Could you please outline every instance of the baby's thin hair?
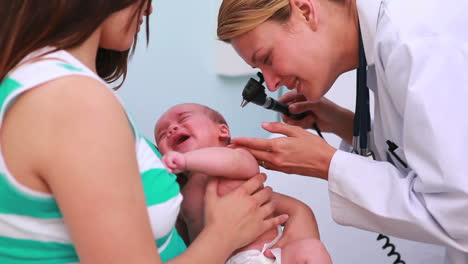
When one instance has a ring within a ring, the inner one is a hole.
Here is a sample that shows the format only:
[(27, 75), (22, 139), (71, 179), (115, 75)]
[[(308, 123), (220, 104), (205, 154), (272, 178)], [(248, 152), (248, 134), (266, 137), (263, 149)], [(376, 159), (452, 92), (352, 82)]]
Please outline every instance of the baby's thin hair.
[(215, 122), (219, 124), (224, 124), (228, 126), (228, 125), (224, 117), (217, 111), (209, 107), (204, 105), (200, 105), (207, 113), (211, 119)]
[[(214, 122), (218, 124), (225, 124), (229, 129), (229, 126), (222, 114), (215, 110), (205, 105), (197, 104), (198, 105), (203, 108), (208, 115), (213, 121)], [(231, 137), (226, 140), (226, 145), (230, 144)]]

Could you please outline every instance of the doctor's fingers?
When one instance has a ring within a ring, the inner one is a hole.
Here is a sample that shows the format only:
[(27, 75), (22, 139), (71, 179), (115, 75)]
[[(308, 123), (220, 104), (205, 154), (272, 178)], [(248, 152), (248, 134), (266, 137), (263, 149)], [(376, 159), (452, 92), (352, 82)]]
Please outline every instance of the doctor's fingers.
[(305, 130), (300, 127), (286, 124), (279, 122), (266, 122), (262, 123), (262, 128), (272, 133), (281, 134), (289, 137), (293, 137), (300, 136)]
[(296, 93), (298, 92), (294, 90), (285, 94), (277, 100), (283, 103), (290, 104), (296, 102), (307, 101), (307, 100), (304, 95)]
[(305, 117), (299, 120), (294, 119), (289, 117), (285, 115), (282, 115), (282, 118), (283, 122), (289, 125), (296, 126), (298, 126), (305, 129), (310, 129), (316, 121), (317, 120), (316, 116), (312, 113), (308, 113)]
[(272, 161), (269, 161), (268, 158), (264, 158), (266, 159), (261, 161), (261, 166), (268, 170), (282, 172), (290, 174), (295, 173), (295, 168), (290, 168), (289, 166), (281, 165), (276, 165), (278, 164), (282, 164), (284, 163), (280, 161), (280, 158), (275, 158), (271, 156)]
[(239, 137), (231, 140), (231, 144), (240, 147), (247, 149), (250, 153), (251, 150), (259, 150), (266, 151), (271, 150), (272, 140), (272, 139), (255, 138), (247, 137)]
[(305, 112), (310, 112), (315, 113), (315, 112), (320, 110), (321, 104), (320, 102), (302, 101), (304, 102), (299, 102), (291, 103), (288, 108), (291, 113), (296, 114), (302, 113)]
[(259, 165), (267, 169), (271, 169), (271, 165), (269, 168), (268, 164), (272, 164), (275, 159), (275, 157), (277, 154), (276, 152), (263, 150), (256, 150), (252, 149), (248, 151), (254, 156), (257, 161)]

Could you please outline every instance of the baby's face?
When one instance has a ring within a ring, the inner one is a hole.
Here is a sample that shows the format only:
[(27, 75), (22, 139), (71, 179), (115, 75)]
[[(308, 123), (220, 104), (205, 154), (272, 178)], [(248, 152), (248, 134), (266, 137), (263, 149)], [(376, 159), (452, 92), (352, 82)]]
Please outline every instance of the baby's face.
[(161, 153), (164, 154), (170, 151), (176, 151), (184, 153), (193, 150), (205, 147), (219, 146), (220, 128), (221, 125), (216, 123), (212, 120), (201, 106), (194, 104), (182, 104), (174, 107), (168, 110), (159, 120), (156, 125), (155, 132), (155, 139)]

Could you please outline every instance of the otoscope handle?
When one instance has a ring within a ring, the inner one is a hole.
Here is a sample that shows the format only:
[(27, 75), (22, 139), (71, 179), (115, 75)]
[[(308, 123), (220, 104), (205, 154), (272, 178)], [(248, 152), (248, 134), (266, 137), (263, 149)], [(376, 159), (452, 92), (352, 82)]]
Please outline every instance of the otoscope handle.
[(285, 115), (291, 118), (298, 120), (302, 119), (308, 114), (306, 113), (294, 114), (290, 113), (288, 105), (270, 98), (271, 102), (270, 107), (265, 107), (268, 109), (272, 109)]
[[(308, 114), (305, 112), (298, 114), (293, 114), (289, 112), (289, 105), (280, 102), (266, 95), (265, 88), (262, 84), (264, 82), (264, 78), (261, 72), (258, 72), (259, 81), (255, 80), (254, 78), (250, 78), (248, 82), (244, 88), (242, 94), (243, 100), (240, 107), (244, 107), (247, 103), (251, 102), (264, 108), (272, 110), (283, 114), (291, 118), (298, 120), (303, 119)], [(323, 138), (322, 133), (315, 122), (312, 127), (316, 130), (318, 135)]]
[(304, 118), (307, 114), (308, 113), (302, 112), (304, 113), (296, 114), (291, 114), (291, 113), (288, 115), (287, 116), (292, 118), (296, 120), (300, 120)]

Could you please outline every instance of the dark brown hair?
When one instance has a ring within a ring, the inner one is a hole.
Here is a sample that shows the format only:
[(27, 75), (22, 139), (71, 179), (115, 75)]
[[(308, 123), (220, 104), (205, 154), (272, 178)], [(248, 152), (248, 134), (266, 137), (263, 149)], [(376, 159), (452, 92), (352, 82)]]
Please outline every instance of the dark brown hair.
[[(139, 1), (140, 5), (134, 16), (140, 15), (145, 9), (150, 7), (152, 1), (137, 0), (12, 0), (0, 1), (0, 16), (3, 20), (0, 24), (0, 83), (11, 70), (26, 56), (32, 52), (48, 46), (53, 47), (57, 50), (74, 48), (83, 43), (110, 15)], [(128, 57), (133, 53), (136, 43), (136, 37), (131, 49), (123, 52), (99, 48), (96, 60), (96, 66), (98, 75), (110, 84), (122, 77), (122, 84), (126, 77)], [(149, 34), (148, 19), (146, 19), (147, 42)]]

